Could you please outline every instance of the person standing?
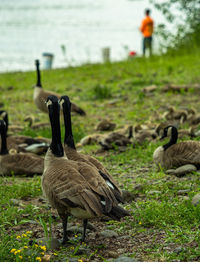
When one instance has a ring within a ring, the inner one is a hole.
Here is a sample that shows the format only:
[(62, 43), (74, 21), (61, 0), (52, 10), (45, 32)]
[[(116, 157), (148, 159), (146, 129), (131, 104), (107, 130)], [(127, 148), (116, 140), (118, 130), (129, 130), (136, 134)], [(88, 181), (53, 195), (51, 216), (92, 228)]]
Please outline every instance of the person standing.
[(149, 50), (150, 57), (152, 54), (152, 36), (154, 29), (154, 22), (152, 18), (150, 16), (150, 9), (146, 9), (145, 12), (146, 17), (143, 19), (140, 28), (141, 33), (142, 31), (143, 37), (143, 56), (145, 56), (146, 49), (150, 49)]

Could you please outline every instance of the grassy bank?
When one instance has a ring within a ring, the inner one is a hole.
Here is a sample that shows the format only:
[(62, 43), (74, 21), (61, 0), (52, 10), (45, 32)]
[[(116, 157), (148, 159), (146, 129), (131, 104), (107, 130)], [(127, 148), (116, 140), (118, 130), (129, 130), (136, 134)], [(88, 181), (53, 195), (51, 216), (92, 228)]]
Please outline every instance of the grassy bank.
[[(162, 171), (157, 171), (152, 161), (152, 155), (155, 148), (162, 143), (158, 141), (134, 146), (129, 146), (125, 152), (111, 151), (97, 156), (110, 171), (118, 182), (121, 188), (128, 190), (135, 195), (135, 200), (125, 205), (134, 215), (119, 222), (112, 221), (108, 222), (91, 221), (97, 227), (97, 232), (92, 231), (88, 234), (86, 246), (81, 246), (77, 240), (79, 233), (73, 232), (71, 245), (54, 251), (46, 251), (36, 246), (30, 246), (30, 240), (35, 240), (48, 234), (46, 227), (50, 227), (55, 237), (60, 238), (62, 233), (59, 219), (56, 213), (52, 213), (47, 204), (42, 201), (42, 194), (40, 184), (40, 177), (27, 178), (23, 177), (1, 177), (0, 218), (0, 261), (37, 261), (36, 258), (43, 257), (43, 253), (51, 255), (51, 261), (67, 261), (67, 258), (74, 257), (83, 261), (106, 261), (113, 256), (113, 252), (118, 255), (124, 254), (137, 258), (143, 261), (200, 261), (200, 241), (199, 237), (200, 207), (191, 205), (191, 198), (200, 191), (199, 173), (195, 172), (182, 178), (167, 175)], [(126, 124), (136, 125), (148, 122), (159, 123), (156, 119), (156, 115), (162, 115), (168, 106), (172, 105), (176, 107), (193, 107), (200, 113), (199, 91), (192, 88), (188, 91), (178, 93), (161, 91), (168, 84), (182, 84), (189, 85), (200, 83), (199, 67), (200, 68), (199, 52), (192, 55), (154, 57), (150, 59), (139, 58), (118, 63), (102, 65), (85, 65), (81, 67), (62, 69), (42, 72), (43, 88), (67, 95), (87, 112), (87, 117), (74, 115), (72, 120), (76, 143), (84, 136), (94, 132), (95, 125), (103, 118), (108, 118), (117, 124), (117, 127), (122, 127)], [(44, 122), (48, 122), (48, 116), (38, 111), (34, 104), (32, 99), (35, 80), (35, 72), (0, 74), (0, 102), (8, 112), (11, 123), (25, 127), (21, 134), (50, 137), (50, 132), (49, 128), (34, 132), (24, 121), (25, 117), (29, 115), (34, 115), (36, 119)], [(118, 234), (117, 238), (105, 239), (97, 233), (106, 229), (114, 230)], [(150, 85), (157, 85), (156, 92), (145, 95), (142, 89)], [(84, 146), (82, 151), (94, 155), (99, 146)], [(14, 248), (21, 251), (15, 254), (9, 251)], [(72, 218), (70, 222), (78, 222)]]

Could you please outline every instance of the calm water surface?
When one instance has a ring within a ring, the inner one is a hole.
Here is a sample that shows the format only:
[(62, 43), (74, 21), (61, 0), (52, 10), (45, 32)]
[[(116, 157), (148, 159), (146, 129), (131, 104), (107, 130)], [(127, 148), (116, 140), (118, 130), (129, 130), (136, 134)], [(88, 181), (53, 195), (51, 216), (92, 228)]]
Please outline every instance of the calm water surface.
[[(111, 47), (111, 60), (114, 61), (125, 59), (127, 52), (124, 47), (126, 46), (131, 50), (135, 50), (139, 55), (141, 52), (141, 35), (138, 29), (146, 7), (150, 7), (153, 9), (152, 16), (157, 24), (164, 20), (161, 14), (150, 5), (147, 0), (130, 1), (126, 0), (36, 0), (32, 1), (28, 0), (0, 0), (0, 33), (1, 37), (0, 46), (0, 71), (22, 71), (34, 69), (34, 60), (37, 58), (42, 59), (42, 52), (48, 52), (53, 53), (55, 57), (53, 67), (61, 67), (69, 65), (77, 65), (88, 62), (102, 62), (101, 48), (106, 47)], [(61, 45), (66, 46), (66, 55), (62, 52)]]

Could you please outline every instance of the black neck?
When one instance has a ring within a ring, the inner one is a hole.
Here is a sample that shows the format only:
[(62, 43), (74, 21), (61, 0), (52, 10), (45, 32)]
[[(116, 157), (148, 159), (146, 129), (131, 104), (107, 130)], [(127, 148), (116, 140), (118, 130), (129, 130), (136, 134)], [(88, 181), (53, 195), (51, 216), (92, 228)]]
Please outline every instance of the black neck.
[(0, 155), (3, 155), (8, 154), (7, 144), (7, 140), (6, 135), (7, 137), (6, 127), (2, 127), (1, 132), (1, 148)]
[(39, 87), (41, 87), (42, 89), (41, 80), (40, 72), (39, 65), (39, 61), (36, 61), (36, 66), (37, 80), (36, 86)]
[(6, 114), (3, 119), (6, 125), (6, 136), (8, 131), (8, 127), (9, 121), (8, 120), (8, 116), (7, 112), (4, 111)]
[(172, 126), (171, 127), (171, 137), (169, 142), (163, 146), (164, 150), (166, 150), (172, 145), (177, 143), (178, 136), (178, 132), (176, 127)]
[(50, 146), (51, 149), (53, 154), (57, 157), (61, 157), (64, 155), (63, 148), (61, 141), (61, 137), (60, 122), (60, 117), (59, 119), (60, 113), (59, 106), (58, 104), (54, 105), (55, 104), (51, 105), (51, 108), (49, 108), (49, 116), (51, 125), (52, 135), (52, 140)]
[(71, 148), (76, 149), (75, 145), (72, 131), (71, 116), (71, 104), (67, 105), (65, 104), (67, 103), (63, 103), (63, 111), (64, 119), (65, 131), (64, 144), (65, 144)]

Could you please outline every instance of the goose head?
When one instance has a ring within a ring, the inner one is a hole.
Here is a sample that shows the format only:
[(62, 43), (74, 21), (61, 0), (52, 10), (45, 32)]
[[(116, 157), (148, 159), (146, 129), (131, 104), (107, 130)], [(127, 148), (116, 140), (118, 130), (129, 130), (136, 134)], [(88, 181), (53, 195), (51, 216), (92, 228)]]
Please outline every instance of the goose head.
[(66, 96), (61, 96), (59, 101), (60, 107), (61, 105), (64, 111), (65, 109), (65, 113), (68, 109), (68, 111), (71, 111), (71, 102), (68, 96), (64, 95)]
[(60, 119), (60, 106), (58, 102), (58, 98), (56, 96), (52, 95), (47, 97), (46, 103), (49, 113), (49, 117), (51, 125), (52, 135), (52, 140), (50, 145), (50, 149), (54, 156), (58, 157), (62, 157), (64, 154), (64, 153), (61, 141)]
[(70, 147), (71, 148), (76, 149), (75, 145), (72, 131), (71, 114), (71, 104), (70, 100), (68, 96), (61, 96), (61, 97), (59, 101), (61, 107), (62, 107), (64, 119), (65, 131), (64, 144)]
[(0, 126), (1, 142), (1, 148), (0, 155), (8, 154), (7, 143), (6, 134), (7, 136), (7, 128), (6, 124), (4, 120), (0, 120)]
[(2, 110), (0, 110), (0, 119), (4, 120), (4, 121), (6, 125), (6, 133), (8, 130), (8, 123), (9, 125), (8, 118), (8, 113), (6, 111)]
[(178, 137), (178, 132), (176, 127), (172, 125), (170, 125), (164, 128), (162, 137), (160, 138), (161, 140), (165, 138), (166, 136), (167, 138), (168, 133), (168, 129), (171, 133), (171, 137), (170, 140), (167, 144), (163, 145), (164, 150), (166, 150), (172, 145), (177, 143)]
[(28, 127), (31, 127), (33, 124), (35, 119), (34, 116), (29, 115), (23, 120), (26, 122), (28, 122)]

